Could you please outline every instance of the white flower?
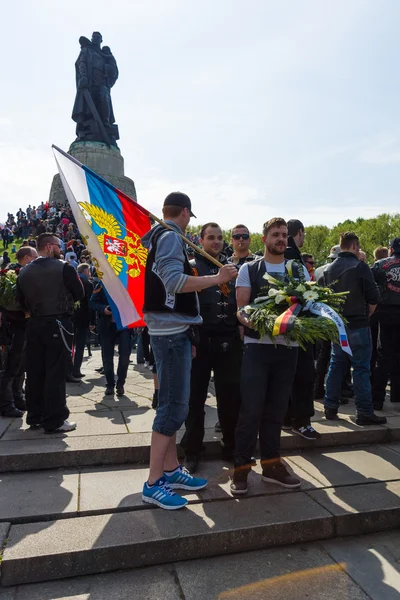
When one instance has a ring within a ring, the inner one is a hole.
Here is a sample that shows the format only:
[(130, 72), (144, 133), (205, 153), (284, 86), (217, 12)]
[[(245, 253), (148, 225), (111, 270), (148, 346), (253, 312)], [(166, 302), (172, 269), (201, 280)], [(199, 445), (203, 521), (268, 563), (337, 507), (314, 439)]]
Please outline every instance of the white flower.
[(304, 291), (303, 296), (304, 300), (309, 301), (315, 300), (319, 297), (317, 292), (310, 290), (305, 292)]
[(300, 284), (296, 287), (296, 291), (301, 292), (306, 292), (306, 287), (302, 284)]
[(251, 315), (252, 309), (250, 305), (245, 306), (242, 310), (243, 313), (244, 311), (244, 313), (249, 315), (250, 313)]
[(285, 300), (285, 296), (278, 293), (275, 297), (275, 303), (278, 304)]
[(279, 294), (279, 290), (272, 288), (271, 288), (268, 293), (269, 298), (270, 297), (273, 297)]
[(262, 296), (255, 298), (254, 302), (255, 304), (263, 302), (269, 299), (269, 297), (267, 296)]

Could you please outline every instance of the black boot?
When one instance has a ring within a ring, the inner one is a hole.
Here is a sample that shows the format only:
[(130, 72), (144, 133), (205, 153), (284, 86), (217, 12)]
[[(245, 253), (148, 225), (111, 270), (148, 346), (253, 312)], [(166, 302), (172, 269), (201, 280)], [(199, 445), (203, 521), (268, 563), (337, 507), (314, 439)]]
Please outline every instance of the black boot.
[(158, 389), (155, 389), (153, 395), (152, 404), (152, 408), (156, 410), (158, 405)]
[(13, 417), (22, 416), (22, 411), (17, 410), (14, 404), (13, 391), (12, 393), (13, 378), (2, 377), (0, 385), (0, 410), (1, 416), (7, 417), (8, 416)]
[(13, 394), (14, 404), (16, 408), (22, 411), (26, 411), (27, 409), (25, 397), (23, 391), (23, 386), (25, 378), (24, 374), (18, 377), (14, 377), (12, 386)]

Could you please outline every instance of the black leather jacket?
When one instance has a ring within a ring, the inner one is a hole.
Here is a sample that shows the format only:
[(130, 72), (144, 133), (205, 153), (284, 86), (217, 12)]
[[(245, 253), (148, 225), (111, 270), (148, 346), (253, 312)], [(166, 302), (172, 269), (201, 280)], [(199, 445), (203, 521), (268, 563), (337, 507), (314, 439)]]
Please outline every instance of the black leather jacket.
[[(221, 286), (214, 286), (198, 292), (198, 296), (200, 305), (200, 313), (203, 319), (202, 332), (211, 336), (229, 336), (238, 334), (238, 323), (236, 315), (237, 309), (235, 290), (235, 282), (231, 281), (227, 285)], [(200, 276), (213, 275), (217, 273), (219, 268), (201, 255), (197, 255), (190, 262), (194, 274)], [(219, 259), (222, 263), (227, 263), (226, 258), (221, 255)]]
[(375, 305), (379, 303), (380, 299), (380, 293), (372, 274), (371, 270), (367, 264), (361, 261), (351, 252), (340, 252), (337, 259), (326, 268), (318, 283), (333, 284), (332, 287), (335, 292), (349, 291), (343, 311), (343, 315), (347, 319), (349, 329), (356, 329), (369, 326), (369, 310), (368, 305)]
[(400, 310), (400, 254), (395, 254), (393, 256), (379, 260), (373, 265), (372, 270), (373, 275), (381, 293), (382, 298), (379, 307), (380, 310), (388, 308), (396, 310)]

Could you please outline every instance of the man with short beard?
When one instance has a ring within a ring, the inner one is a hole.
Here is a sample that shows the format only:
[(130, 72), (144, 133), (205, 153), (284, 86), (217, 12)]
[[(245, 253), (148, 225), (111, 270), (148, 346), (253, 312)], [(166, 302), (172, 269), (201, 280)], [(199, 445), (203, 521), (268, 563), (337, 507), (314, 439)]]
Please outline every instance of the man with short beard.
[[(267, 335), (261, 339), (243, 309), (258, 297), (267, 295), (271, 286), (264, 276), (267, 272), (277, 279), (285, 281), (288, 276), (284, 254), (287, 244), (288, 231), (286, 223), (283, 218), (274, 218), (263, 225), (264, 257), (241, 266), (236, 284), (238, 311), (238, 318), (245, 330), (241, 377), (241, 391), (242, 399), (235, 439), (235, 469), (231, 486), (231, 491), (234, 496), (247, 494), (247, 478), (251, 468), (252, 457), (259, 434), (262, 474), (263, 481), (275, 483), (287, 488), (299, 488), (300, 480), (291, 474), (280, 460), (280, 441), (281, 431), (295, 374), (298, 352), (297, 344), (292, 341), (289, 345), (283, 336), (276, 336), (273, 340)], [(293, 276), (301, 281), (307, 278), (305, 267), (294, 263)]]
[(75, 270), (71, 265), (60, 260), (60, 239), (51, 234), (45, 233), (38, 236), (37, 245), (39, 257), (21, 270), (17, 282), (17, 295), (21, 305), (30, 315), (27, 324), (27, 346), (26, 350), (27, 372), (27, 423), (32, 428), (43, 427), (46, 433), (73, 431), (77, 424), (68, 422), (69, 411), (66, 404), (66, 381), (68, 366), (68, 356), (71, 350), (73, 338), (73, 327), (71, 319), (75, 303), (84, 297), (83, 287)]
[[(222, 433), (222, 457), (231, 461), (233, 456), (235, 429), (240, 405), (240, 375), (242, 347), (236, 314), (237, 310), (234, 280), (228, 283), (222, 286), (216, 285), (198, 292), (200, 311), (203, 323), (199, 330), (200, 338), (195, 357), (192, 363), (189, 408), (189, 413), (185, 422), (186, 431), (180, 445), (185, 449), (186, 458), (185, 465), (191, 474), (197, 470), (199, 456), (203, 448), (205, 407), (211, 373), (213, 369), (219, 421)], [(222, 253), (223, 239), (222, 231), (218, 224), (212, 222), (204, 225), (200, 233), (200, 243), (204, 250), (213, 257), (225, 264), (226, 259)], [(216, 275), (220, 268), (200, 254), (196, 254), (190, 262), (195, 274), (200, 277)]]
[(238, 267), (247, 262), (250, 262), (257, 258), (250, 250), (251, 237), (248, 229), (245, 225), (239, 224), (232, 229), (231, 238), (231, 244), (234, 250), (233, 255), (229, 257), (228, 262), (232, 263), (238, 266)]

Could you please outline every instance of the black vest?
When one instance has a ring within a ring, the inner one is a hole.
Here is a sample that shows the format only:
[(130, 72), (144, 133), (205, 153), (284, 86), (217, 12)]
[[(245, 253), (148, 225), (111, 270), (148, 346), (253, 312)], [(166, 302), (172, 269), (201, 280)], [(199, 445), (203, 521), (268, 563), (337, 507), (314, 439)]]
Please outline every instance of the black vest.
[[(198, 292), (198, 296), (200, 305), (200, 313), (203, 319), (203, 323), (202, 330), (211, 335), (219, 336), (230, 335), (236, 335), (238, 332), (238, 324), (236, 315), (237, 309), (234, 280), (226, 284), (230, 294), (224, 295), (224, 286), (214, 286)], [(194, 274), (201, 277), (218, 274), (219, 268), (200, 254), (190, 261), (191, 267), (195, 270)], [(219, 257), (222, 264), (227, 262), (225, 257)]]
[[(166, 231), (165, 227), (159, 226), (158, 231), (155, 231), (151, 240), (151, 246), (147, 259), (145, 275), (145, 294), (143, 312), (173, 312), (180, 313), (195, 317), (199, 314), (197, 296), (196, 292), (183, 293), (179, 294), (171, 294), (167, 291), (161, 278), (157, 272), (157, 268), (155, 260), (158, 240), (161, 234), (166, 232), (166, 235), (178, 235), (174, 232), (170, 231)], [(182, 252), (185, 258), (184, 269), (183, 273), (192, 276), (192, 270), (185, 250), (182, 244)]]
[[(249, 304), (253, 303), (255, 299), (260, 296), (266, 296), (271, 288), (275, 287), (264, 278), (266, 271), (264, 258), (262, 257), (248, 264), (248, 268), (251, 287), (251, 292)], [(304, 282), (304, 273), (302, 269), (302, 265), (295, 261), (292, 264), (292, 273), (294, 278)], [(245, 335), (254, 339), (260, 339), (259, 333), (253, 329), (244, 327), (244, 331)], [(285, 258), (285, 274), (283, 277), (280, 273), (280, 279), (284, 281), (288, 281), (288, 274), (286, 270), (287, 261)], [(278, 274), (273, 276), (278, 279)]]
[(383, 305), (400, 306), (400, 255), (394, 255), (390, 257), (382, 259), (374, 265), (374, 270), (378, 271), (378, 275), (376, 278), (381, 293), (382, 301), (378, 304)]
[(74, 300), (72, 295), (65, 286), (63, 278), (63, 273), (65, 262), (54, 258), (39, 257), (23, 268), (18, 277), (18, 282), (30, 314), (33, 317), (39, 317), (57, 315), (72, 315), (74, 308)]

